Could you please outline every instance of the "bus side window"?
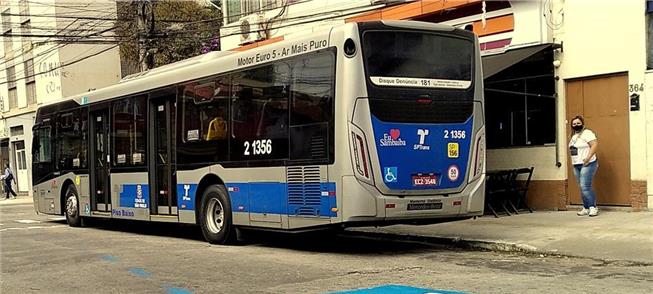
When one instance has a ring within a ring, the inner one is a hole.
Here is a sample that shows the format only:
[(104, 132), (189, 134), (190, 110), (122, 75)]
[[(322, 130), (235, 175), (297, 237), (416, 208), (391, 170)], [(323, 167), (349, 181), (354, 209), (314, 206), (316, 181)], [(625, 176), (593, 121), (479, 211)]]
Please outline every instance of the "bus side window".
[(32, 163), (47, 163), (51, 162), (51, 140), (52, 142), (51, 133), (51, 127), (39, 127), (34, 131), (34, 135), (32, 149)]
[(246, 70), (233, 76), (233, 92), (237, 94), (231, 98), (232, 125), (231, 132), (231, 160), (253, 160), (284, 159), (288, 158), (288, 109), (290, 70), (289, 64), (285, 62), (280, 62)]
[[(230, 85), (227, 83), (227, 79), (217, 79), (212, 85), (212, 95), (209, 103), (200, 105), (200, 116), (202, 128), (202, 138), (206, 141), (213, 141), (226, 140), (228, 131), (228, 114), (229, 92)], [(219, 156), (220, 158), (224, 158), (224, 156)]]
[(87, 168), (87, 164), (88, 142), (89, 144), (88, 137), (88, 108), (81, 108), (80, 122), (81, 126), (80, 127), (81, 142), (80, 146), (80, 150), (78, 158), (80, 162), (80, 168)]
[(332, 151), (332, 135), (333, 107), (335, 88), (335, 56), (330, 50), (299, 58), (293, 65), (293, 80), (290, 111), (291, 115), (290, 128), (290, 159), (299, 160), (315, 159), (320, 160), (329, 159)]
[(57, 143), (56, 153), (55, 157), (57, 161), (57, 167), (62, 170), (81, 169), (79, 157), (81, 150), (82, 143), (81, 138), (81, 132), (80, 109), (75, 109), (71, 111), (60, 113), (57, 117), (56, 125)]
[(127, 97), (119, 100), (113, 103), (113, 117), (111, 135), (113, 142), (111, 150), (112, 154), (112, 166), (140, 166), (145, 164), (146, 152), (146, 135), (147, 95)]
[(192, 163), (207, 162), (216, 162), (228, 159), (229, 104), (230, 92), (229, 76), (212, 78), (191, 82), (182, 86), (180, 121), (181, 127), (179, 145), (177, 149), (180, 162)]

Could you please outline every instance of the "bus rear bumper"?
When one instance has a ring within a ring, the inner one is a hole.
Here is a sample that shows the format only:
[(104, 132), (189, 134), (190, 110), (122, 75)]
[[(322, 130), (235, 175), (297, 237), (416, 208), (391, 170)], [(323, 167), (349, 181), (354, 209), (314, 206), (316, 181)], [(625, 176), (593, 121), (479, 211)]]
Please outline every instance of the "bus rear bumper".
[[(356, 189), (355, 194), (346, 193), (345, 197), (355, 197), (359, 199), (367, 199), (371, 202), (372, 198), (375, 203), (370, 203), (366, 205), (357, 205), (357, 207), (366, 207), (365, 211), (357, 211), (351, 207), (346, 207), (347, 201), (345, 201), (344, 211), (349, 213), (344, 214), (344, 222), (358, 223), (374, 223), (378, 225), (405, 223), (425, 224), (464, 219), (483, 215), (485, 197), (485, 177), (482, 175), (471, 182), (459, 193), (444, 195), (433, 195), (407, 196), (403, 197), (382, 195), (372, 187), (361, 183), (357, 183), (362, 186), (369, 186), (364, 189)], [(369, 207), (376, 207), (376, 211), (369, 211)], [(362, 193), (368, 194), (363, 197)]]

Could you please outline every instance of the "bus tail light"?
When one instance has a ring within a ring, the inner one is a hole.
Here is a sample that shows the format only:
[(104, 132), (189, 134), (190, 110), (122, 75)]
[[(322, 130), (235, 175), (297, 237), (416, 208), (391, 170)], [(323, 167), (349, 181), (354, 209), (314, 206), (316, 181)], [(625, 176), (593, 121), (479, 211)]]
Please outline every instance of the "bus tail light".
[(371, 184), (373, 184), (373, 178), (372, 165), (371, 167), (369, 148), (367, 147), (367, 143), (365, 135), (359, 128), (354, 125), (351, 125), (351, 147), (353, 158), (353, 167), (355, 170), (354, 172), (358, 175), (360, 179), (368, 181)]
[(369, 179), (369, 174), (367, 158), (367, 153), (365, 150), (365, 143), (362, 137), (352, 131), (353, 147), (355, 160), (355, 164), (357, 172), (364, 177)]
[(469, 179), (470, 183), (473, 179), (474, 180), (484, 172), (485, 164), (486, 147), (485, 134), (485, 128), (483, 128), (477, 133), (477, 137), (475, 141), (475, 149), (473, 163), (472, 167), (473, 169), (472, 175)]

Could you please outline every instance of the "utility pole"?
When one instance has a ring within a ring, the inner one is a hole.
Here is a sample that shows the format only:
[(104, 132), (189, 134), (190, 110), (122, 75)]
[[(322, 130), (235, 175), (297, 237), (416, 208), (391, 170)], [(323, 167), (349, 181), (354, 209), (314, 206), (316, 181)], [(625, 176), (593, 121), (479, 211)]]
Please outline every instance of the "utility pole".
[(148, 70), (154, 68), (154, 56), (156, 49), (151, 46), (155, 37), (155, 0), (149, 0), (150, 12), (150, 18), (149, 27), (147, 35), (147, 40), (148, 44), (145, 58), (145, 62)]
[(154, 68), (154, 49), (151, 45), (155, 35), (155, 25), (154, 0), (145, 0), (143, 1), (138, 1), (139, 5), (138, 10), (137, 24), (139, 33), (139, 59), (141, 62), (141, 71), (145, 71)]

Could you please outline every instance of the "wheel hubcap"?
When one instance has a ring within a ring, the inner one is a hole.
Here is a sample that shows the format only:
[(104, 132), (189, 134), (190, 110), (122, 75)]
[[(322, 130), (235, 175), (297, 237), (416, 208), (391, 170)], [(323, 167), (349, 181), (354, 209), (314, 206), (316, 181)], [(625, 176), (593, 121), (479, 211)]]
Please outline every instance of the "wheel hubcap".
[(222, 230), (224, 223), (224, 212), (222, 204), (216, 199), (211, 199), (208, 204), (206, 212), (207, 226), (209, 230), (213, 233), (218, 233)]
[(77, 200), (75, 196), (70, 196), (69, 198), (68, 196), (66, 208), (67, 210), (67, 214), (72, 217), (75, 217), (77, 213)]

